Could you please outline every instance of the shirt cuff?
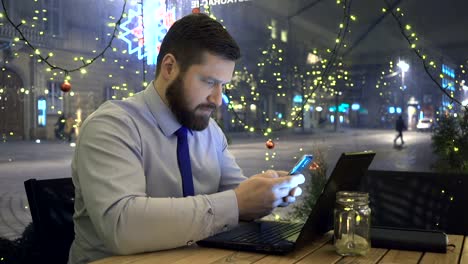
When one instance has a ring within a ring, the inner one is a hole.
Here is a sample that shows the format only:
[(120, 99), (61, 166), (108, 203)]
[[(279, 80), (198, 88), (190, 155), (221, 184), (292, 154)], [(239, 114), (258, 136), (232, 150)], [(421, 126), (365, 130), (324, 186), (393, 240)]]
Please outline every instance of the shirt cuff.
[(227, 231), (237, 225), (239, 220), (239, 211), (237, 202), (237, 198), (234, 190), (228, 190), (210, 195), (210, 201), (213, 209), (214, 219), (214, 226), (213, 230), (217, 233)]

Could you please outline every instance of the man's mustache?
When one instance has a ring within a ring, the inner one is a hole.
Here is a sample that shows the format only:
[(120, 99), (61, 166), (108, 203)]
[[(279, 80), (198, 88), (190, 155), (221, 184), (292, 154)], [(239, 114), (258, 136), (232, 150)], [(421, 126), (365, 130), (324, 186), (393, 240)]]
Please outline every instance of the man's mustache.
[(217, 106), (216, 105), (212, 103), (207, 103), (209, 104), (201, 104), (196, 107), (199, 109), (209, 109), (213, 110), (213, 111), (217, 109)]

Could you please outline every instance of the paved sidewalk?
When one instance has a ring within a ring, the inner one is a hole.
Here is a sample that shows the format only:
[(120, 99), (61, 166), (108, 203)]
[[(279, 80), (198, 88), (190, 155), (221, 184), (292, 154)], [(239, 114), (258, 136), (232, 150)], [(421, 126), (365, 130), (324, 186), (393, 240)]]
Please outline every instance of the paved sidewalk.
[(14, 239), (20, 237), (25, 227), (32, 221), (23, 182), (30, 178), (36, 178), (40, 179), (51, 178), (71, 177), (70, 167), (71, 159), (74, 148), (70, 147), (68, 143), (60, 142), (43, 142), (39, 144), (32, 141), (17, 141), (13, 142), (0, 143), (0, 237), (5, 237), (10, 239)]

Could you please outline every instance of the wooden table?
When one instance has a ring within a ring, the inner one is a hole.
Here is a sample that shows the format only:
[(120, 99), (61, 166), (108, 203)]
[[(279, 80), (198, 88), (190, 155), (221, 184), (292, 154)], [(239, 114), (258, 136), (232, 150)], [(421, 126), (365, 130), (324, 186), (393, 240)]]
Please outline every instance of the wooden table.
[(334, 263), (338, 263), (342, 264), (349, 263), (357, 264), (388, 263), (401, 264), (424, 263), (468, 264), (468, 236), (454, 235), (449, 235), (450, 244), (454, 244), (456, 246), (448, 250), (446, 254), (439, 253), (393, 250), (374, 248), (365, 256), (357, 257), (342, 257), (336, 254), (329, 235), (314, 242), (287, 255), (283, 256), (268, 255), (255, 253), (207, 248), (193, 246), (157, 252), (125, 256), (115, 256), (92, 262), (92, 264), (150, 264), (154, 263), (169, 264), (180, 264), (239, 263), (246, 264), (250, 263), (263, 264), (282, 263), (280, 264), (295, 263), (317, 263), (321, 264)]

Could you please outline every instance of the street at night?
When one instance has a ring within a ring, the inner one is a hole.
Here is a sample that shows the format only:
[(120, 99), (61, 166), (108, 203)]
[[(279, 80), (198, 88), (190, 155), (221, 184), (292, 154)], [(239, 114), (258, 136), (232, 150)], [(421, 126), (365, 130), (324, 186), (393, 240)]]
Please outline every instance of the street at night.
[[(403, 148), (393, 146), (395, 132), (390, 130), (342, 129), (337, 132), (325, 131), (318, 131), (312, 134), (301, 134), (289, 133), (273, 138), (275, 145), (274, 149), (267, 149), (265, 145), (266, 140), (262, 137), (250, 137), (235, 135), (231, 136), (232, 142), (230, 149), (243, 169), (245, 175), (249, 176), (270, 168), (281, 170), (288, 170), (302, 154), (318, 149), (322, 151), (326, 158), (330, 173), (341, 153), (368, 150), (372, 150), (377, 153), (370, 167), (375, 170), (422, 171), (430, 171), (434, 156), (431, 149), (431, 133), (404, 132), (405, 144)], [(11, 238), (19, 237), (25, 227), (31, 220), (23, 184), (25, 180), (32, 178), (41, 179), (71, 177), (70, 164), (74, 148), (70, 147), (67, 143), (51, 142), (36, 143), (24, 141), (16, 142), (11, 141), (1, 145), (2, 151), (0, 155), (0, 179), (2, 183), (0, 187), (0, 236)], [(265, 161), (265, 157), (270, 157), (269, 161)]]

